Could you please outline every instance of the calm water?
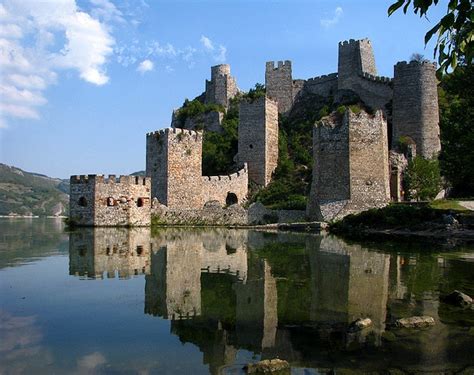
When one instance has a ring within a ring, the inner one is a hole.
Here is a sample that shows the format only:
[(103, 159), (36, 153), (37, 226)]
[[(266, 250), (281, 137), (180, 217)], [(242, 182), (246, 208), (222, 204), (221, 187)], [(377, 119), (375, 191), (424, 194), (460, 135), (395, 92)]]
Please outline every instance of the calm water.
[[(336, 237), (220, 229), (198, 230), (171, 229), (152, 232), (148, 229), (83, 229), (68, 233), (58, 220), (0, 220), (0, 373), (54, 374), (73, 373), (128, 373), (240, 374), (243, 364), (265, 358), (279, 357), (290, 361), (293, 374), (339, 374), (382, 373), (389, 368), (393, 374), (421, 372), (474, 374), (474, 312), (452, 308), (439, 302), (439, 295), (457, 288), (474, 296), (474, 248), (450, 250), (418, 246), (349, 244)], [(390, 330), (388, 324), (396, 318), (423, 314), (433, 316), (437, 323), (434, 327), (419, 331)], [(374, 326), (361, 333), (348, 333), (347, 324), (360, 317), (371, 317)]]

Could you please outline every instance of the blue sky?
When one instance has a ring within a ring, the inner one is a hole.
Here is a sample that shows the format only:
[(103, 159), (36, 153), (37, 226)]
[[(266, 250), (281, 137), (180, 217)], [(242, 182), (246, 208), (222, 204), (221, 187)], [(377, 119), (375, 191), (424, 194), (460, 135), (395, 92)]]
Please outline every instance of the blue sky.
[(246, 90), (257, 82), (264, 83), (265, 61), (291, 59), (293, 63), (293, 78), (308, 78), (337, 71), (337, 42), (348, 39), (371, 38), (380, 75), (393, 76), (393, 64), (409, 58), (413, 52), (419, 52), (432, 59), (432, 44), (425, 49), (423, 34), (442, 17), (446, 8), (446, 0), (430, 11), (428, 19), (400, 13), (387, 18), (387, 8), (394, 0), (233, 1), (71, 0), (0, 0), (0, 162), (55, 177), (67, 178), (70, 174), (127, 174), (145, 168), (145, 133), (170, 125), (172, 109), (180, 106), (185, 98), (192, 98), (204, 91), (205, 79), (210, 77), (210, 66), (228, 62), (240, 88)]

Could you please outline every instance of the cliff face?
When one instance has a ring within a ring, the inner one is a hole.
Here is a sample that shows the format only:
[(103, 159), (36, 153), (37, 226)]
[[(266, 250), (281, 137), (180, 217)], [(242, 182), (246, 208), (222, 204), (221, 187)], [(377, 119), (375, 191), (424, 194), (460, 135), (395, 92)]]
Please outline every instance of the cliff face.
[(56, 216), (66, 215), (68, 210), (69, 190), (69, 182), (59, 179), (24, 171), (18, 168), (0, 163), (0, 215), (15, 215)]

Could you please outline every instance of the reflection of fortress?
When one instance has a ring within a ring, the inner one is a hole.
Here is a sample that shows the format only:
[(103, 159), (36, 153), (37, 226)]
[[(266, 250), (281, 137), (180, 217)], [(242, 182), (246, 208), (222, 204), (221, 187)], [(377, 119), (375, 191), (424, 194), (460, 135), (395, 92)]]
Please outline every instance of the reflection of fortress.
[[(171, 332), (183, 342), (194, 343), (203, 353), (203, 362), (209, 365), (211, 373), (218, 373), (222, 366), (235, 363), (238, 350), (244, 349), (259, 354), (264, 358), (281, 357), (296, 363), (315, 362), (324, 367), (335, 365), (328, 362), (327, 350), (349, 353), (356, 346), (373, 345), (380, 346), (388, 317), (387, 308), (396, 315), (398, 301), (413, 297), (414, 292), (406, 281), (407, 277), (414, 278), (415, 260), (368, 250), (358, 245), (350, 245), (337, 238), (319, 236), (218, 229), (202, 231), (166, 229), (151, 237), (148, 229), (95, 228), (76, 231), (70, 234), (70, 274), (101, 279), (105, 273), (109, 276), (127, 277), (137, 274), (145, 274), (145, 313), (171, 320)], [(447, 346), (429, 343), (436, 340), (436, 335), (448, 336), (446, 326), (440, 325), (429, 330), (427, 342), (418, 341), (409, 353), (403, 345), (384, 342), (392, 351), (416, 364), (446, 358)], [(355, 319), (368, 317), (372, 320), (373, 326), (361, 333), (349, 333), (347, 328)], [(438, 319), (438, 306), (423, 302), (413, 306), (412, 315), (427, 313)], [(435, 275), (438, 264), (435, 258), (429, 273)], [(337, 366), (352, 368), (353, 363), (347, 362)], [(385, 363), (374, 363), (383, 369)]]
[(70, 234), (70, 240), (69, 244), (70, 254), (70, 275), (84, 276), (92, 278), (103, 278), (104, 274), (109, 278), (114, 277), (117, 273), (119, 278), (128, 278), (133, 275), (144, 274), (149, 273), (150, 267), (150, 230), (146, 228), (125, 229), (109, 228), (85, 228)]

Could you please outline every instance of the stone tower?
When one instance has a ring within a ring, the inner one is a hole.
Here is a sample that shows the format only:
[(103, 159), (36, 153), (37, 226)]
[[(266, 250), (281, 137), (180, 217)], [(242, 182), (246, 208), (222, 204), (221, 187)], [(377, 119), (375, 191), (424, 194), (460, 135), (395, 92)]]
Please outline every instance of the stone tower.
[(239, 92), (235, 79), (231, 76), (230, 65), (226, 64), (223, 64), (211, 67), (211, 80), (206, 80), (205, 102), (208, 103), (218, 104), (228, 108), (230, 99), (234, 97)]
[(308, 208), (308, 216), (317, 220), (328, 221), (339, 218), (351, 213), (356, 213), (370, 208), (383, 206), (390, 201), (388, 151), (387, 124), (380, 109), (374, 116), (362, 111), (358, 115), (348, 109), (342, 117), (335, 113), (322, 119), (315, 127), (313, 131), (313, 142), (314, 162), (313, 177)]
[(357, 77), (365, 73), (373, 76), (377, 75), (374, 56), (371, 43), (369, 39), (356, 40), (350, 39), (352, 40), (341, 42), (339, 44), (338, 67), (338, 89), (352, 89), (353, 87), (354, 81), (357, 82)]
[(277, 166), (278, 158), (278, 107), (277, 102), (267, 97), (261, 97), (252, 102), (246, 101), (242, 101), (240, 105), (239, 120), (238, 145), (238, 158), (239, 162), (248, 164), (248, 173), (249, 179), (260, 185), (265, 186), (269, 184), (273, 173)]
[(425, 158), (430, 158), (437, 155), (440, 150), (439, 116), (436, 71), (436, 64), (429, 62), (423, 62), (413, 61), (409, 63), (404, 62), (397, 63), (394, 68), (393, 95), (393, 128), (392, 147), (396, 147), (400, 137), (407, 136), (413, 139), (416, 144), (418, 154)]
[(265, 80), (266, 92), (268, 97), (277, 101), (278, 103), (278, 113), (284, 114), (289, 112), (293, 104), (293, 85), (291, 61), (278, 61), (277, 68), (274, 61), (266, 62)]
[(152, 198), (156, 197), (160, 203), (172, 208), (202, 208), (201, 180), (202, 158), (202, 133), (194, 131), (176, 128), (167, 129), (147, 134), (146, 165), (146, 175), (151, 177), (152, 189)]

